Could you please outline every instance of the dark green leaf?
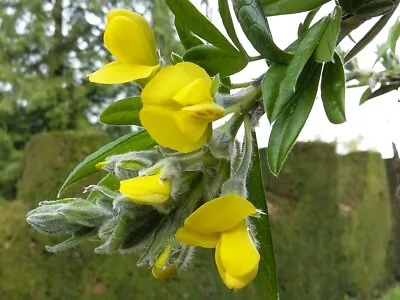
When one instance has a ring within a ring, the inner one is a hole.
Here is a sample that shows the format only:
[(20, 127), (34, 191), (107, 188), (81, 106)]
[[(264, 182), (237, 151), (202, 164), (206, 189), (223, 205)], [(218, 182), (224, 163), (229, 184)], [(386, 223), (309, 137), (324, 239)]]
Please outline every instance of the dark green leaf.
[(393, 54), (394, 53), (395, 55), (396, 51), (396, 45), (398, 40), (400, 36), (400, 22), (398, 19), (396, 22), (391, 28), (389, 32), (388, 40), (389, 46)]
[(114, 102), (103, 111), (100, 116), (100, 122), (110, 125), (133, 125), (142, 126), (139, 117), (139, 113), (142, 107), (142, 104), (140, 96), (128, 98)]
[(368, 88), (363, 94), (360, 101), (360, 105), (371, 99), (382, 95), (397, 89), (400, 88), (400, 83), (394, 83), (396, 84), (392, 84), (384, 85), (379, 88), (375, 91), (373, 92)]
[(204, 43), (189, 30), (186, 28), (184, 24), (180, 22), (176, 17), (175, 19), (175, 27), (176, 29), (181, 42), (185, 49), (189, 49), (196, 46), (201, 45)]
[(273, 125), (268, 146), (268, 163), (271, 171), (274, 175), (278, 175), (288, 154), (301, 131), (308, 117), (314, 102), (318, 88), (322, 65), (314, 63), (312, 68), (307, 72), (301, 75), (306, 77), (304, 79), (305, 84), (303, 84), (301, 88), (297, 90), (293, 100), (293, 106), (288, 108), (284, 111)]
[(274, 43), (267, 20), (260, 5), (259, 0), (234, 0), (233, 3), (234, 10), (238, 20), (245, 34), (256, 50), (265, 58), (269, 61), (280, 63), (289, 61), (291, 59), (292, 55), (283, 51)]
[(354, 13), (359, 16), (361, 16), (365, 18), (370, 18), (375, 17), (386, 14), (386, 13), (390, 12), (394, 5), (393, 1), (391, 0), (376, 0), (365, 3), (361, 6), (357, 9), (356, 9)]
[(268, 70), (265, 75), (263, 79), (262, 86), (262, 93), (264, 108), (266, 113), (269, 120), (271, 120), (272, 113), (277, 99), (279, 94), (279, 88), (282, 81), (286, 73), (287, 65), (279, 64), (273, 64)]
[(338, 36), (339, 35), (342, 13), (340, 6), (336, 6), (322, 35), (319, 41), (314, 54), (316, 61), (320, 62), (324, 62), (333, 61), (333, 56), (336, 48)]
[(186, 51), (183, 57), (184, 61), (188, 61), (196, 63), (202, 67), (212, 76), (218, 73), (222, 76), (228, 76), (236, 73), (240, 71), (245, 68), (248, 62), (246, 57), (245, 57), (238, 52), (234, 53), (225, 51), (221, 49), (215, 47), (211, 45), (201, 45), (190, 49)]
[(225, 37), (204, 15), (200, 13), (192, 3), (188, 0), (166, 0), (167, 4), (175, 16), (175, 18), (189, 30), (215, 46), (229, 52), (237, 53), (237, 50)]
[(252, 223), (255, 225), (256, 237), (259, 243), (260, 261), (257, 276), (253, 283), (258, 293), (259, 299), (277, 300), (278, 298), (276, 272), (274, 252), (271, 233), (271, 229), (268, 212), (267, 201), (265, 194), (260, 162), (258, 147), (255, 133), (253, 130), (252, 135), (253, 145), (252, 164), (249, 173), (249, 177), (252, 180), (248, 180), (247, 186), (249, 193), (248, 199), (259, 209), (265, 212), (260, 217), (252, 219)]
[(247, 56), (246, 52), (238, 38), (234, 26), (232, 19), (231, 13), (229, 7), (228, 0), (218, 0), (218, 3), (219, 13), (223, 22), (225, 28), (228, 34), (232, 41), (240, 51), (242, 54)]
[(321, 6), (331, 0), (260, 0), (262, 5), (266, 16), (270, 16), (288, 14), (303, 12), (312, 10)]
[(282, 112), (286, 108), (296, 89), (296, 85), (299, 77), (310, 58), (327, 24), (328, 19), (324, 18), (310, 28), (307, 32), (304, 38), (303, 38), (287, 68), (286, 73), (280, 87), (279, 95), (275, 102), (272, 110), (270, 113), (270, 122), (273, 122)]
[(95, 152), (91, 154), (87, 157), (71, 172), (62, 186), (59, 192), (59, 195), (66, 188), (70, 185), (98, 171), (95, 167), (96, 164), (105, 160), (106, 157), (116, 154), (120, 154), (128, 151), (143, 150), (149, 149), (156, 145), (156, 142), (152, 140), (146, 131), (142, 130), (137, 132), (133, 132), (123, 136), (116, 140), (103, 146)]
[(346, 121), (345, 112), (345, 75), (343, 66), (339, 55), (335, 54), (334, 58), (334, 62), (325, 63), (322, 74), (321, 85), (321, 95), (325, 111), (326, 114), (331, 123), (336, 124), (342, 123)]
[(381, 17), (374, 25), (364, 36), (361, 40), (358, 41), (356, 45), (354, 45), (352, 49), (347, 53), (343, 61), (346, 63), (352, 59), (354, 57), (368, 45), (379, 33), (385, 26), (389, 20), (395, 10), (392, 10), (391, 12)]

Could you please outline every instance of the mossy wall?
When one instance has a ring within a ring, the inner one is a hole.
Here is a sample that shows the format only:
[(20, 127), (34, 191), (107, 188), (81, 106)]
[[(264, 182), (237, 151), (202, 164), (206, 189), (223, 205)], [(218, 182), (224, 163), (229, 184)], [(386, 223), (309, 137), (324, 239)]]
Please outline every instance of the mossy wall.
[[(382, 159), (375, 153), (358, 153), (343, 157), (336, 155), (332, 145), (316, 143), (299, 143), (292, 151), (278, 179), (270, 175), (264, 164), (266, 187), (271, 209), (273, 233), (279, 280), (280, 300), (343, 300), (345, 295), (360, 295), (360, 299), (371, 299), (376, 289), (384, 285), (388, 277), (388, 246), (392, 231), (390, 203)], [(161, 299), (210, 299), (257, 299), (252, 287), (236, 293), (228, 290), (223, 286), (215, 268), (212, 250), (199, 250), (191, 264), (181, 275), (164, 282), (153, 279), (148, 268), (135, 266), (138, 255), (104, 256), (92, 253), (95, 243), (88, 244), (67, 252), (55, 255), (44, 251), (45, 244), (54, 244), (55, 240), (39, 234), (30, 229), (25, 223), (25, 213), (38, 201), (51, 197), (46, 190), (54, 186), (53, 193), (57, 190), (67, 174), (52, 177), (42, 176), (47, 182), (41, 185), (34, 170), (40, 167), (50, 173), (63, 169), (63, 164), (71, 169), (78, 161), (66, 150), (64, 155), (48, 163), (50, 154), (39, 155), (46, 150), (40, 150), (34, 158), (32, 153), (27, 153), (26, 168), (20, 187), (21, 200), (8, 203), (0, 203), (0, 299), (22, 300), (79, 299), (134, 300)], [(35, 149), (46, 149), (48, 138), (41, 140), (46, 144), (27, 147), (27, 151), (31, 152)], [(70, 143), (76, 154), (82, 141)], [(78, 139), (78, 135), (72, 134), (72, 140)], [(75, 161), (71, 162), (67, 158), (72, 156)], [(71, 145), (67, 140), (64, 145)]]

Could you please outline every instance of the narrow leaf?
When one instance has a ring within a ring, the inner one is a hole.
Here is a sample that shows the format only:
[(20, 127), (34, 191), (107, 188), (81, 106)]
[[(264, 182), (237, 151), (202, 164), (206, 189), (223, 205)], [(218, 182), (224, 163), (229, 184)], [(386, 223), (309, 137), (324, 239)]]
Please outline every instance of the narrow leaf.
[(296, 13), (308, 11), (315, 9), (330, 1), (331, 0), (260, 0), (263, 7), (264, 11), (267, 16), (271, 16)]
[(197, 37), (189, 30), (188, 30), (184, 24), (180, 22), (176, 17), (175, 19), (175, 27), (177, 31), (180, 40), (185, 49), (189, 49), (196, 46), (201, 45), (204, 43)]
[(191, 31), (197, 35), (215, 46), (229, 52), (237, 53), (237, 50), (225, 37), (203, 14), (199, 12), (193, 4), (188, 0), (166, 0), (167, 4), (177, 20), (183, 24)]
[(305, 77), (304, 82), (307, 82), (296, 93), (293, 100), (294, 101), (293, 106), (288, 108), (282, 113), (273, 126), (269, 140), (268, 149), (268, 163), (271, 171), (274, 175), (278, 175), (289, 152), (294, 144), (304, 125), (311, 111), (317, 93), (321, 71), (321, 64), (314, 64), (309, 72), (303, 73)]
[(316, 61), (320, 62), (324, 62), (333, 61), (333, 57), (335, 52), (338, 36), (339, 34), (342, 15), (342, 11), (340, 7), (336, 6), (330, 17), (329, 21), (326, 28), (323, 33), (316, 48), (314, 55)]
[(387, 13), (392, 10), (394, 4), (392, 0), (375, 0), (373, 1), (367, 2), (365, 3), (357, 9), (355, 10), (354, 14), (361, 16), (365, 18), (370, 18), (375, 17), (386, 14)]
[(374, 25), (364, 36), (346, 55), (343, 61), (345, 64), (349, 61), (354, 57), (368, 45), (379, 33), (385, 26), (394, 12), (398, 4), (397, 4), (395, 8), (389, 13), (388, 13), (380, 18)]
[(228, 34), (232, 41), (235, 45), (240, 51), (243, 55), (247, 56), (246, 52), (237, 36), (232, 19), (231, 13), (229, 7), (228, 0), (218, 0), (218, 4), (219, 12), (220, 15), (225, 28)]
[(201, 45), (187, 50), (183, 56), (184, 61), (188, 61), (193, 62), (202, 67), (212, 76), (218, 73), (222, 76), (228, 76), (236, 73), (240, 71), (245, 68), (248, 62), (246, 57), (245, 57), (238, 52), (234, 53), (225, 51), (221, 49), (215, 47), (211, 45)]
[(256, 50), (265, 58), (270, 61), (280, 63), (289, 61), (293, 55), (283, 51), (274, 43), (268, 23), (260, 5), (259, 0), (233, 0), (233, 5), (236, 16), (245, 34)]
[(369, 88), (369, 92), (365, 91), (360, 101), (360, 105), (371, 99), (382, 95), (390, 92), (399, 88), (400, 88), (400, 83), (393, 83), (395, 84), (390, 84), (384, 85), (379, 88), (376, 91), (372, 92)]
[(142, 107), (141, 97), (137, 96), (137, 97), (128, 98), (114, 102), (103, 111), (100, 116), (100, 122), (110, 125), (133, 125), (142, 126), (139, 117), (139, 113)]
[(273, 64), (268, 70), (265, 75), (263, 79), (262, 86), (262, 93), (264, 108), (266, 113), (269, 120), (271, 120), (272, 113), (277, 99), (279, 94), (279, 88), (281, 83), (284, 78), (287, 69), (287, 65), (279, 64)]
[(303, 71), (313, 52), (327, 24), (328, 19), (324, 18), (310, 28), (298, 46), (293, 58), (288, 65), (285, 75), (280, 85), (279, 95), (275, 102), (269, 118), (271, 122), (275, 121), (282, 112), (288, 105), (296, 90), (296, 85), (300, 75)]
[(326, 115), (331, 123), (336, 124), (342, 123), (346, 121), (345, 112), (345, 75), (343, 65), (340, 58), (338, 54), (335, 53), (334, 62), (329, 62), (325, 64), (323, 70), (322, 74), (321, 87), (321, 95)]
[(391, 49), (392, 53), (396, 54), (396, 46), (397, 42), (400, 37), (400, 22), (398, 19), (396, 22), (391, 28), (389, 32), (388, 40), (390, 49)]
[(298, 38), (299, 38), (303, 37), (309, 28), (315, 16), (318, 12), (320, 8), (319, 6), (318, 8), (314, 9), (307, 13), (306, 17), (303, 23), (300, 23), (299, 27), (298, 28)]
[(59, 196), (65, 188), (74, 183), (98, 171), (95, 167), (96, 164), (103, 161), (107, 157), (111, 155), (123, 153), (129, 151), (141, 150), (145, 150), (151, 148), (157, 144), (153, 141), (146, 131), (142, 130), (143, 131), (133, 132), (123, 136), (116, 140), (103, 146), (99, 149), (85, 158), (69, 175), (59, 191)]
[(248, 199), (259, 209), (263, 211), (263, 214), (256, 218), (252, 219), (252, 223), (255, 227), (256, 237), (259, 243), (260, 261), (257, 276), (253, 283), (258, 293), (260, 299), (277, 300), (278, 298), (276, 269), (273, 245), (271, 233), (271, 229), (268, 212), (267, 201), (265, 194), (260, 162), (258, 146), (254, 130), (252, 133), (253, 146), (252, 163), (249, 173), (249, 177), (252, 180), (248, 180), (247, 186), (249, 193)]

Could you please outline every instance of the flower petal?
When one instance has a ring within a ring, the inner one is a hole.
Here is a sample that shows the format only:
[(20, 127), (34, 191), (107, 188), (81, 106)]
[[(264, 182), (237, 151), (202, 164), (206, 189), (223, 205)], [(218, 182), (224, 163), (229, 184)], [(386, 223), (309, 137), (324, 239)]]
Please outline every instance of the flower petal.
[(215, 248), (217, 244), (220, 237), (220, 234), (215, 233), (209, 234), (201, 234), (194, 232), (189, 229), (185, 227), (181, 227), (175, 234), (175, 238), (182, 243), (185, 244), (192, 246), (198, 246), (206, 248)]
[(226, 273), (225, 277), (224, 282), (228, 288), (233, 289), (241, 289), (245, 287), (251, 283), (255, 278), (257, 274), (258, 270), (258, 266), (257, 264), (256, 268), (246, 275), (241, 277), (235, 277), (228, 273)]
[(209, 136), (210, 132), (207, 127), (198, 140), (194, 141), (181, 131), (175, 120), (176, 111), (168, 107), (148, 105), (144, 105), (140, 113), (140, 119), (142, 124), (146, 129), (152, 138), (160, 145), (184, 153), (192, 152), (202, 147), (206, 142)]
[(184, 110), (180, 110), (175, 113), (174, 116), (176, 124), (179, 129), (188, 141), (194, 142), (198, 141), (203, 134), (204, 134), (210, 123), (206, 120), (193, 117), (190, 113), (185, 112)]
[(205, 120), (209, 122), (212, 122), (219, 119), (223, 117), (225, 113), (223, 108), (214, 103), (209, 103), (205, 104), (199, 104), (186, 107), (182, 108), (182, 111), (186, 112), (187, 114), (198, 119)]
[(248, 231), (246, 220), (243, 220), (238, 226), (231, 230), (222, 233), (220, 243), (220, 256), (223, 267), (227, 274), (229, 274), (234, 277), (245, 277), (254, 272), (258, 265), (260, 258), (260, 256), (252, 239)]
[(211, 90), (212, 81), (210, 77), (205, 70), (201, 67), (193, 63), (187, 62), (182, 62), (184, 63), (179, 63), (175, 65), (177, 69), (181, 70), (182, 71), (188, 75), (192, 80), (190, 81), (201, 78), (206, 82), (208, 86), (208, 90)]
[(201, 81), (205, 82), (205, 86), (209, 86), (206, 90), (210, 93), (211, 87), (211, 80), (207, 73), (200, 67), (192, 63), (184, 62), (175, 65), (166, 67), (161, 70), (154, 77), (145, 87), (142, 92), (142, 101), (144, 104), (163, 105), (180, 105), (175, 101), (173, 101), (173, 97), (179, 93), (184, 88), (198, 79), (202, 79)]
[(112, 9), (107, 15), (107, 23), (108, 23), (114, 18), (118, 16), (124, 16), (128, 18), (135, 23), (136, 23), (146, 37), (149, 44), (149, 48), (152, 50), (152, 54), (154, 57), (154, 61), (157, 62), (156, 46), (154, 34), (149, 24), (145, 18), (141, 15), (132, 11), (127, 10), (123, 9)]
[(93, 73), (88, 75), (89, 81), (97, 83), (106, 84), (113, 84), (124, 83), (146, 78), (151, 77), (158, 69), (160, 65), (153, 66), (149, 66), (130, 64), (124, 64), (120, 62), (115, 61), (108, 64)]
[(184, 225), (193, 231), (203, 234), (227, 231), (235, 227), (248, 216), (256, 214), (256, 209), (253, 204), (242, 197), (234, 194), (230, 194), (212, 200), (207, 202), (201, 206), (188, 217), (185, 221)]
[(156, 50), (151, 41), (149, 41), (147, 36), (141, 27), (142, 23), (137, 23), (131, 20), (131, 18), (121, 15), (111, 18), (106, 27), (104, 35), (104, 42), (108, 50), (115, 56), (118, 61), (125, 63), (132, 63), (142, 65), (154, 66), (158, 64), (156, 54)]
[(179, 103), (184, 107), (199, 104), (207, 103), (211, 103), (213, 100), (211, 96), (210, 89), (205, 80), (198, 78), (187, 85), (180, 90), (172, 99)]
[(142, 204), (155, 205), (164, 203), (169, 197), (171, 192), (172, 184), (170, 180), (160, 181), (160, 174), (148, 176), (138, 177), (120, 181), (120, 191), (125, 197), (134, 202)]

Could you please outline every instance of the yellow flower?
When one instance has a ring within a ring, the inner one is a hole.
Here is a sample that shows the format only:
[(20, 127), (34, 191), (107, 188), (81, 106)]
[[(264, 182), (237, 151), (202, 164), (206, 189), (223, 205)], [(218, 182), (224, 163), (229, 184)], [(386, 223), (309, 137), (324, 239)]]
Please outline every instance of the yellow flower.
[(114, 9), (109, 12), (107, 16), (107, 23), (104, 35), (104, 42), (107, 49), (117, 60), (106, 65), (88, 76), (89, 80), (93, 82), (105, 84), (111, 84), (124, 83), (137, 80), (139, 84), (144, 85), (148, 80), (160, 67), (157, 56), (154, 34), (145, 18), (134, 12), (121, 9)]
[(171, 277), (177, 270), (177, 266), (175, 265), (166, 265), (168, 259), (171, 251), (171, 247), (169, 244), (160, 255), (155, 262), (153, 266), (152, 271), (153, 276), (157, 279), (166, 279)]
[(211, 92), (212, 81), (204, 69), (192, 63), (186, 62), (179, 63), (174, 66), (168, 66), (155, 75), (142, 91), (142, 96), (143, 107), (140, 113), (140, 120), (152, 138), (160, 145), (184, 153), (192, 152), (202, 147), (211, 136), (211, 123), (216, 120), (224, 116), (224, 110), (215, 104)]
[(234, 194), (230, 194), (212, 200), (205, 203), (190, 215), (184, 222), (184, 226), (177, 231), (175, 235), (176, 239), (185, 244), (210, 248), (216, 247), (215, 255), (215, 259), (220, 276), (227, 287), (231, 289), (240, 289), (248, 285), (255, 277), (257, 273), (260, 256), (249, 232), (246, 219), (249, 216), (256, 214), (256, 208), (248, 201), (242, 197)]
[(170, 195), (172, 186), (171, 180), (160, 180), (160, 174), (131, 178), (120, 182), (120, 193), (130, 200), (135, 203), (147, 205), (157, 205), (162, 204), (167, 201)]

